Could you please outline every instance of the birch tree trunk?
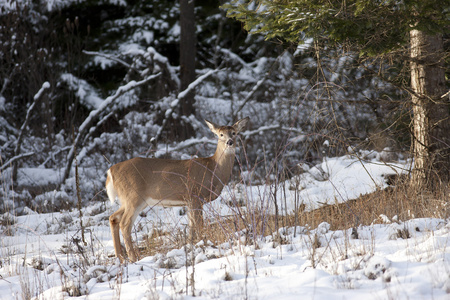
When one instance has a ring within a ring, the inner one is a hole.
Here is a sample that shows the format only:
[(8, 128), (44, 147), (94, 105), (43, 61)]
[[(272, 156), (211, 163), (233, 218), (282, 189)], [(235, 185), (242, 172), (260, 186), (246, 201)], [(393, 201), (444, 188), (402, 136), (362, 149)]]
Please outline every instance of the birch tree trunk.
[(412, 30), (410, 34), (411, 56), (411, 79), (413, 114), (412, 146), (414, 159), (414, 167), (411, 179), (413, 186), (420, 188), (431, 188), (435, 183), (448, 182), (450, 174), (450, 109), (448, 96), (442, 97), (445, 93), (444, 56), (442, 35), (431, 36), (419, 30)]

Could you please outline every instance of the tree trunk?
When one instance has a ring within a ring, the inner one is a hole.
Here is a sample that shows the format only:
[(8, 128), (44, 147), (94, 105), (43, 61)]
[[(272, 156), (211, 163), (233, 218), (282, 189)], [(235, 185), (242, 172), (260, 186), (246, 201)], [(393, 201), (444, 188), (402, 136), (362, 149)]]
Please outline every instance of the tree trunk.
[(413, 112), (413, 130), (412, 145), (414, 160), (414, 168), (412, 173), (411, 182), (414, 186), (420, 188), (431, 189), (435, 183), (448, 182), (450, 173), (450, 110), (448, 97), (442, 97), (445, 92), (445, 86), (443, 42), (441, 35), (430, 36), (420, 30), (412, 30), (410, 34), (411, 56), (411, 80)]
[[(181, 26), (180, 35), (180, 71), (181, 91), (185, 90), (196, 78), (195, 70), (196, 44), (195, 15), (195, 7), (194, 0), (180, 0), (180, 28)], [(182, 116), (188, 116), (195, 114), (194, 105), (194, 91), (191, 91), (184, 96), (180, 101), (180, 112)], [(180, 138), (184, 139), (192, 136), (194, 132), (192, 127), (187, 124), (185, 124), (180, 134)]]

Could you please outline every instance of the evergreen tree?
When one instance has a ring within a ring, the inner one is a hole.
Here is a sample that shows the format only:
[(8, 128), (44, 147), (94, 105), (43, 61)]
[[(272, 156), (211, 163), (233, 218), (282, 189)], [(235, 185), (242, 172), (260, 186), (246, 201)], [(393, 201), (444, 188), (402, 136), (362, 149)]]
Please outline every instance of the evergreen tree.
[(409, 93), (413, 110), (412, 148), (415, 163), (411, 182), (418, 187), (431, 187), (434, 182), (448, 182), (450, 178), (450, 110), (448, 94), (446, 97), (445, 72), (449, 52), (444, 50), (443, 37), (449, 28), (450, 1), (420, 0), (390, 1), (346, 0), (313, 0), (277, 1), (264, 0), (247, 2), (237, 1), (227, 7), (229, 16), (244, 22), (246, 29), (251, 32), (264, 34), (267, 39), (280, 38), (288, 42), (300, 43), (310, 38), (330, 46), (346, 46), (359, 53), (360, 57), (370, 57), (399, 52), (398, 61), (409, 64), (410, 72), (410, 86), (406, 89)]

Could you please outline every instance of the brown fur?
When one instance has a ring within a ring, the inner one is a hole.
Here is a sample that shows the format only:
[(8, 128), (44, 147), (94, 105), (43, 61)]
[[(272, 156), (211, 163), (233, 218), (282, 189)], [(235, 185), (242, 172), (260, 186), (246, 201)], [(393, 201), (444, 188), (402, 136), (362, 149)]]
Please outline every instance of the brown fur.
[(202, 207), (205, 202), (209, 202), (216, 199), (230, 179), (235, 157), (236, 135), (247, 125), (248, 117), (237, 122), (232, 126), (218, 126), (211, 122), (205, 121), (211, 130), (218, 138), (217, 148), (213, 156), (205, 158), (197, 158), (186, 160), (177, 160), (146, 158), (135, 158), (113, 165), (108, 171), (106, 186), (109, 199), (114, 203), (115, 197), (119, 198), (122, 207), (110, 216), (110, 224), (116, 256), (123, 262), (123, 257), (120, 244), (119, 229), (122, 231), (128, 256), (131, 261), (136, 261), (137, 255), (132, 245), (131, 234), (132, 226), (137, 216), (145, 207), (157, 205), (164, 206), (189, 206), (189, 220), (192, 236), (196, 236), (198, 230), (202, 229), (203, 224)]

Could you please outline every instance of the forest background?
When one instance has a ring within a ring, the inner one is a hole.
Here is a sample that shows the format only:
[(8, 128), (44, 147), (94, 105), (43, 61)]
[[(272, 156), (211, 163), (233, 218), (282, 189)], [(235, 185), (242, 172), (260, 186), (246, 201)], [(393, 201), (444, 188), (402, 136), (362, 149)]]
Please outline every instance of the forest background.
[[(2, 178), (1, 196), (4, 200), (0, 212), (22, 213), (26, 206), (41, 213), (72, 207), (78, 202), (103, 201), (107, 197), (102, 193), (106, 170), (113, 164), (136, 156), (186, 158), (191, 155), (206, 156), (213, 152), (215, 143), (203, 122), (207, 119), (219, 124), (230, 124), (240, 118), (250, 115), (251, 125), (241, 138), (242, 145), (236, 170), (240, 169), (252, 175), (253, 184), (286, 179), (305, 171), (329, 157), (372, 150), (384, 153), (384, 161), (411, 158), (414, 154), (413, 111), (408, 43), (401, 44), (393, 51), (376, 55), (356, 50), (344, 43), (336, 46), (319, 39), (305, 38), (300, 41), (287, 43), (276, 36), (249, 35), (241, 22), (226, 17), (225, 1), (195, 1), (195, 6), (182, 7), (178, 1), (8, 1), (1, 1), (0, 30), (1, 43), (0, 96), (0, 146)], [(442, 34), (443, 46), (440, 63), (448, 79), (448, 34)], [(20, 181), (19, 171), (25, 178), (29, 169), (41, 169), (39, 177)], [(448, 80), (441, 98), (448, 109)], [(57, 171), (58, 177), (45, 176), (45, 170)], [(443, 19), (449, 13), (443, 8)], [(240, 172), (234, 172), (236, 181)], [(448, 118), (439, 124), (450, 122)]]

